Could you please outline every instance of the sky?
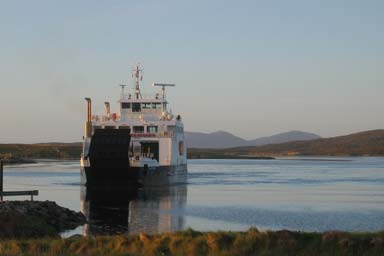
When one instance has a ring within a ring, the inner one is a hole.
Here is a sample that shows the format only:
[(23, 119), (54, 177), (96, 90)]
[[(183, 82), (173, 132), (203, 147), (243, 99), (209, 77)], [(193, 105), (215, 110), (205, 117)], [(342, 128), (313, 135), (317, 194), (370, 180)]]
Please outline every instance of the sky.
[(89, 1), (22, 0), (0, 1), (0, 143), (68, 142), (81, 141), (87, 108), (83, 97), (92, 97), (94, 114), (104, 112), (104, 101), (111, 101), (113, 113), (118, 111), (117, 101), (120, 94), (119, 84), (125, 83), (133, 86), (130, 70), (139, 61), (144, 69), (142, 92), (154, 92), (152, 82), (176, 83), (176, 87), (167, 91), (173, 113), (181, 114), (187, 131), (210, 132), (224, 130), (244, 138), (251, 139), (292, 130), (313, 132), (325, 137), (342, 135), (367, 130), (384, 128), (384, 0), (289, 0), (254, 0), (250, 1), (202, 0), (187, 1), (177, 0), (131, 0)]

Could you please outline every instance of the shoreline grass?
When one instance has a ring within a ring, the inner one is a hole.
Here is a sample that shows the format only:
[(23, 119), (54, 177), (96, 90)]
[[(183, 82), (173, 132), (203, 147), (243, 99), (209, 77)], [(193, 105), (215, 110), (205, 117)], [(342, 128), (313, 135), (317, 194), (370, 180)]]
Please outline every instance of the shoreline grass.
[(259, 231), (255, 228), (251, 228), (247, 231), (241, 232), (220, 231), (214, 232), (200, 232), (189, 229), (185, 231), (152, 235), (141, 234), (137, 235), (104, 236), (90, 237), (81, 237), (77, 236), (65, 239), (54, 238), (22, 240), (6, 240), (0, 241), (0, 255), (117, 255), (149, 256), (154, 255), (213, 255), (217, 256), (234, 255), (314, 255), (384, 255), (384, 231), (371, 233), (353, 233), (333, 231), (322, 233), (310, 233), (286, 231)]

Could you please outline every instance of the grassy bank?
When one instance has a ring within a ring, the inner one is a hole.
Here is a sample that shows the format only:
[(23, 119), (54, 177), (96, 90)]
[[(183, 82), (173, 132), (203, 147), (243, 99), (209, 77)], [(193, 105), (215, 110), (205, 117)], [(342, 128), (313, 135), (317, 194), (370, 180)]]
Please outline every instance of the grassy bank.
[(305, 233), (285, 231), (269, 232), (261, 232), (254, 228), (244, 232), (199, 232), (191, 230), (180, 232), (149, 236), (142, 234), (135, 236), (116, 236), (88, 238), (80, 237), (65, 239), (12, 240), (0, 241), (0, 255), (6, 255), (218, 255), (334, 255), (384, 255), (384, 232), (372, 233), (348, 233), (338, 232), (316, 233)]
[[(368, 131), (342, 136), (318, 139), (307, 141), (294, 141), (285, 143), (243, 147), (229, 148), (220, 149), (220, 148), (211, 149), (205, 148), (188, 148), (188, 159), (271, 159), (275, 156), (384, 156), (384, 129)], [(0, 155), (10, 155), (17, 158), (38, 158), (61, 159), (78, 159), (82, 150), (82, 143), (79, 142), (75, 143), (50, 143), (28, 144), (0, 144)]]
[(42, 143), (38, 144), (0, 144), (0, 158), (3, 156), (4, 159), (6, 155), (14, 157), (27, 159), (32, 158), (62, 159), (78, 159), (80, 156), (82, 148), (81, 143)]
[(189, 159), (251, 159), (268, 160), (274, 159), (276, 158), (270, 156), (264, 155), (266, 156), (258, 155), (252, 155), (233, 153), (228, 149), (204, 149), (188, 148), (187, 153), (188, 160)]

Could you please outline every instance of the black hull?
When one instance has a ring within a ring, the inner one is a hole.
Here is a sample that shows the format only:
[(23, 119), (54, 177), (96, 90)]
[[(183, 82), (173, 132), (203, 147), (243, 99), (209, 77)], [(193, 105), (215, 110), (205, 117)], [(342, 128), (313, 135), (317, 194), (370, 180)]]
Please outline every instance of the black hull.
[(185, 179), (187, 172), (187, 165), (177, 165), (152, 167), (136, 167), (130, 166), (129, 156), (130, 154), (130, 142), (131, 138), (129, 129), (96, 129), (92, 138), (87, 156), (82, 162), (85, 166), (81, 166), (81, 183), (92, 189), (97, 189), (110, 190), (120, 188), (133, 188), (148, 185), (158, 185), (180, 183)]
[(161, 166), (153, 168), (133, 167), (127, 167), (123, 168), (115, 167), (106, 168), (86, 167), (81, 168), (82, 184), (87, 186), (88, 188), (101, 189), (111, 189), (131, 187), (134, 188), (145, 186), (175, 184), (184, 183), (187, 175), (187, 165), (177, 165), (173, 166)]

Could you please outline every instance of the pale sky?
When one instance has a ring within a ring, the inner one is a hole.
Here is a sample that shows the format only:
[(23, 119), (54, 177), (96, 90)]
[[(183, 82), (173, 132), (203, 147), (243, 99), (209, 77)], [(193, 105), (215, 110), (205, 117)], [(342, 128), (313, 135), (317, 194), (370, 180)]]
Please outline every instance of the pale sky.
[(0, 143), (23, 143), (57, 141), (70, 142), (81, 140), (85, 116), (85, 97), (92, 97), (95, 112), (103, 113), (103, 101), (110, 100), (115, 113), (120, 92), (118, 84), (128, 83), (132, 86), (130, 70), (139, 60), (144, 68), (143, 91), (152, 92), (151, 82), (167, 82), (177, 84), (168, 93), (173, 112), (182, 114), (186, 130), (208, 132), (224, 130), (244, 138), (255, 138), (292, 130), (313, 132), (325, 137), (341, 135), (366, 130), (384, 128), (384, 0), (331, 0), (289, 0), (240, 1), (206, 0), (182, 1), (178, 0), (64, 1), (15, 0), (11, 1), (0, 1)]

